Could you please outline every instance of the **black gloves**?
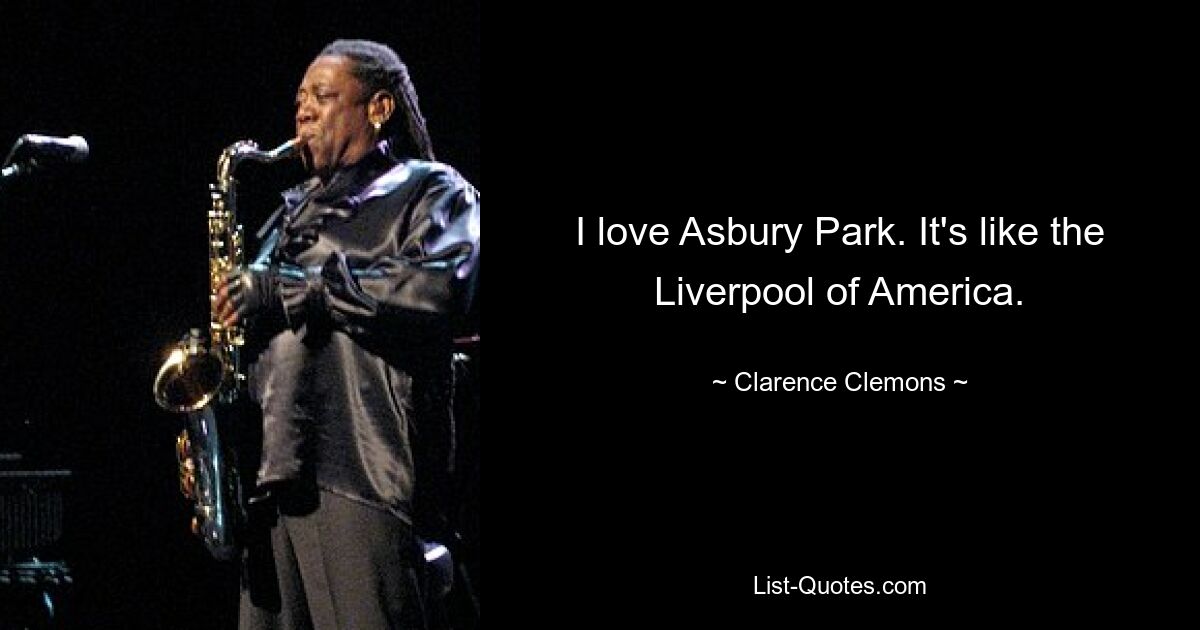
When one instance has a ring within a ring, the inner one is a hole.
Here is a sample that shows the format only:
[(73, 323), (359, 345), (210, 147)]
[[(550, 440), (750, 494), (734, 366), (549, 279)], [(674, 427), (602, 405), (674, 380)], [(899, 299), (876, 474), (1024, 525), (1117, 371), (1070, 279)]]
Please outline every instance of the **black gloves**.
[(273, 269), (249, 269), (231, 273), (227, 278), (227, 284), (230, 304), (243, 322), (247, 319), (282, 315), (282, 302), (279, 295), (278, 278)]
[(224, 297), (218, 297), (219, 317), (228, 324), (236, 313), (238, 321), (244, 325), (249, 319), (255, 328), (267, 331), (283, 327), (299, 330), (304, 325), (325, 329), (333, 325), (352, 333), (361, 332), (361, 320), (375, 317), (379, 308), (377, 300), (362, 290), (349, 267), (345, 255), (335, 251), (322, 267), (314, 267), (302, 271), (295, 268), (258, 267), (230, 273), (226, 278)]
[(322, 266), (306, 268), (303, 278), (292, 276), (281, 276), (278, 283), (279, 299), (283, 306), (289, 327), (296, 331), (304, 324), (313, 329), (325, 330), (333, 326), (353, 334), (362, 332), (360, 320), (374, 315), (378, 307), (376, 300), (362, 290), (349, 267), (345, 254), (335, 250)]

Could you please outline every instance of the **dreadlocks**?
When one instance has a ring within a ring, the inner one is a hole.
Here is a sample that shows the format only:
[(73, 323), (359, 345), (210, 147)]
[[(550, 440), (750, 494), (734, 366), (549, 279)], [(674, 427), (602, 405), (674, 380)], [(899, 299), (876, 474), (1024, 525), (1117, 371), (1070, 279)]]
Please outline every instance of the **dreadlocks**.
[[(366, 87), (368, 97), (381, 89), (393, 95), (403, 113), (407, 133), (400, 133), (398, 117), (393, 117), (386, 122), (383, 131), (384, 137), (389, 138), (390, 151), (395, 155), (409, 151), (426, 160), (435, 160), (431, 140), (418, 104), (418, 98), (406, 66), (390, 47), (373, 41), (356, 39), (340, 39), (329, 44), (321, 51), (320, 56), (345, 56), (353, 61), (352, 74)], [(408, 147), (396, 147), (396, 141), (407, 140)]]

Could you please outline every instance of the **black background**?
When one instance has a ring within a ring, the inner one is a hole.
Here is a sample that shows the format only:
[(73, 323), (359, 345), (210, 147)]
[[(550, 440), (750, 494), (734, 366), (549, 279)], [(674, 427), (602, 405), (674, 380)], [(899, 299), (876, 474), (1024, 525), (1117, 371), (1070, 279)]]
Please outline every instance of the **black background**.
[[(1162, 613), (1145, 602), (1174, 588), (1162, 559), (1176, 553), (1171, 525), (1181, 460), (1165, 453), (1178, 438), (1163, 358), (1181, 334), (1159, 318), (1178, 293), (1159, 284), (1177, 264), (1162, 225), (1175, 215), (1163, 184), (1179, 173), (1159, 143), (1177, 132), (1165, 118), (1171, 41), (1131, 15), (1016, 13), (985, 15), (859, 10), (786, 14), (753, 5), (647, 14), (627, 7), (588, 15), (594, 36), (563, 27), (545, 35), (542, 50), (576, 52), (524, 111), (547, 128), (518, 154), (540, 156), (539, 171), (504, 176), (500, 186), (525, 200), (530, 177), (540, 198), (519, 218), (526, 263), (499, 290), (526, 308), (514, 323), (507, 304), (502, 363), (524, 362), (527, 382), (503, 387), (521, 399), (502, 430), (529, 455), (488, 474), (489, 496), (538, 508), (526, 523), (549, 559), (542, 594), (570, 610), (552, 615), (562, 625), (580, 613), (613, 626), (789, 627), (828, 617), (836, 624), (917, 618), (958, 626), (989, 621), (1138, 618)], [(863, 304), (877, 275), (892, 282), (1012, 284), (1019, 307), (753, 307), (748, 315), (726, 306), (656, 307), (655, 277), (672, 285), (679, 275), (693, 283), (829, 283), (864, 277)], [(664, 223), (677, 240), (688, 217), (715, 223), (805, 223), (800, 248), (596, 246), (594, 232), (599, 215), (609, 223)], [(949, 389), (941, 393), (742, 393), (711, 383), (744, 371), (773, 375), (945, 376)], [(967, 225), (973, 240), (983, 215), (1036, 224), (1042, 237), (1031, 247), (918, 247), (919, 216), (944, 216)], [(754, 595), (753, 578), (781, 579), (925, 580), (925, 597)], [(818, 215), (868, 223), (883, 216), (904, 248), (815, 246), (811, 240)], [(1049, 229), (1053, 216), (1105, 227), (1100, 247), (1053, 247)], [(575, 245), (579, 216), (586, 217), (588, 244)], [(562, 274), (546, 284), (534, 276), (548, 264)]]
[[(1157, 561), (1172, 552), (1169, 491), (1178, 460), (1159, 455), (1175, 439), (1158, 365), (1177, 338), (1154, 319), (1165, 294), (1152, 283), (1177, 265), (1152, 229), (1164, 178), (1161, 61), (1172, 45), (1134, 15), (875, 13), (777, 15), (753, 4), (701, 12), (626, 6), (496, 10), (488, 72), (500, 173), (484, 183), (479, 162), (479, 6), (404, 4), (398, 8), (296, 9), (289, 6), (124, 15), (44, 11), (5, 25), (6, 36), (5, 138), (31, 131), (85, 134), (94, 148), (87, 167), (24, 183), (4, 197), (5, 314), (4, 401), (7, 417), (35, 420), (37, 451), (81, 472), (73, 530), (81, 607), (102, 627), (213, 627), (229, 618), (211, 599), (232, 593), (229, 570), (214, 566), (182, 529), (186, 509), (176, 494), (170, 445), (176, 428), (150, 401), (149, 386), (162, 344), (205, 317), (201, 211), (216, 154), (233, 139), (282, 140), (291, 130), (291, 91), (313, 53), (334, 36), (360, 35), (390, 41), (411, 66), (439, 155), (490, 193), (489, 232), (501, 234), (501, 275), (491, 274), (488, 342), (504, 367), (488, 375), (487, 506), (489, 603), (500, 619), (532, 627), (675, 625), (750, 627), (875, 615), (964, 622), (1146, 615), (1145, 597), (1166, 589)], [(1011, 284), (1021, 307), (756, 307), (746, 315), (724, 306), (656, 307), (655, 277), (701, 283), (839, 282), (882, 275), (892, 282)], [(677, 237), (685, 221), (806, 224), (799, 248), (578, 246), (574, 242), (578, 219), (666, 224)], [(743, 371), (777, 375), (943, 376), (970, 380), (943, 393), (742, 393), (711, 383)], [(916, 247), (920, 216), (947, 216), (974, 232), (982, 215), (1036, 224), (1042, 236), (1032, 247)], [(924, 597), (754, 596), (753, 577), (926, 581)], [(893, 222), (904, 248), (815, 246), (810, 239), (816, 217)], [(1051, 247), (1048, 223), (1055, 216), (1104, 225), (1106, 240), (1098, 247)], [(295, 175), (250, 171), (244, 187), (263, 191), (256, 213)]]

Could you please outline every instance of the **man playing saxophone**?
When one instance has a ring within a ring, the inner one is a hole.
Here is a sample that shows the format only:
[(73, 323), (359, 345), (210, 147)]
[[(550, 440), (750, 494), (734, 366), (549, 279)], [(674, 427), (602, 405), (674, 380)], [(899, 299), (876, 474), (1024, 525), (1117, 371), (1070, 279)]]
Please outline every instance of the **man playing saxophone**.
[(327, 45), (309, 66), (296, 92), (296, 131), (311, 178), (284, 193), (285, 203), (266, 226), (259, 255), (248, 267), (231, 275), (219, 290), (215, 308), (224, 325), (246, 327), (249, 395), (262, 408), (262, 443), (256, 481), (250, 485), (251, 520), (240, 614), (241, 628), (425, 628), (418, 576), (421, 563), (419, 540), (448, 540), (445, 494), (454, 455), (450, 413), (452, 334), (474, 293), (479, 257), (479, 198), (476, 189), (451, 167), (436, 161), (408, 69), (388, 46), (363, 40), (339, 40)]

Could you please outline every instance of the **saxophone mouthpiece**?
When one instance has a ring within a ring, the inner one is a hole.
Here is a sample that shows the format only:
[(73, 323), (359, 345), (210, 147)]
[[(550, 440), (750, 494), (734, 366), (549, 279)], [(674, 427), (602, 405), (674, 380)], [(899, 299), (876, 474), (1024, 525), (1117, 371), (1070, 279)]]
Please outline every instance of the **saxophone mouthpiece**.
[(302, 136), (298, 136), (282, 144), (269, 152), (270, 160), (273, 161), (292, 157), (297, 155), (302, 147), (308, 142), (308, 137)]
[(297, 136), (288, 143), (292, 145), (292, 150), (303, 163), (305, 168), (308, 169), (310, 157), (304, 149), (312, 138), (312, 134), (306, 134)]

